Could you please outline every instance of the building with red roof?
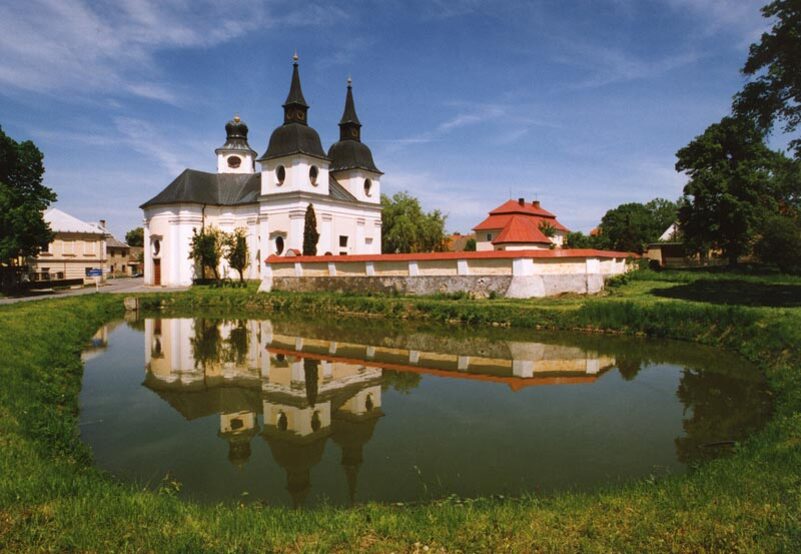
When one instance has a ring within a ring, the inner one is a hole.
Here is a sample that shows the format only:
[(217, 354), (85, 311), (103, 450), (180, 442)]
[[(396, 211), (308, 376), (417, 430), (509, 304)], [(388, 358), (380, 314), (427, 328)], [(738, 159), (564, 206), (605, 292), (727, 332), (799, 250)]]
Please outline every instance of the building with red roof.
[(476, 236), (476, 251), (501, 250), (522, 250), (560, 248), (569, 230), (557, 220), (554, 214), (542, 208), (538, 200), (527, 203), (522, 197), (516, 201), (511, 199), (489, 212), (489, 216), (474, 228)]

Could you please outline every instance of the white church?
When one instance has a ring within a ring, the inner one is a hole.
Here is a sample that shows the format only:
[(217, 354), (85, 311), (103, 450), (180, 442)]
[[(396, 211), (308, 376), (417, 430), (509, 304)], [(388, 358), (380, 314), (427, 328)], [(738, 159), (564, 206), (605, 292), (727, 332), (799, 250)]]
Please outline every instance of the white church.
[[(284, 105), (284, 123), (273, 131), (264, 154), (259, 157), (248, 143), (248, 127), (238, 116), (226, 124), (227, 141), (217, 150), (217, 173), (186, 169), (160, 193), (140, 206), (144, 212), (144, 275), (146, 284), (156, 286), (189, 286), (200, 273), (189, 256), (192, 232), (211, 225), (227, 233), (243, 227), (247, 230), (250, 263), (245, 278), (260, 279), (264, 259), (271, 255), (292, 256), (302, 251), (305, 212), (310, 203), (314, 207), (319, 235), (317, 255), (381, 254), (380, 170), (375, 165), (370, 149), (361, 141), (361, 124), (356, 114), (350, 79), (347, 88), (344, 112), (339, 125), (341, 139), (324, 152), (318, 133), (307, 122), (308, 107), (301, 88), (296, 54), (289, 93)], [(221, 275), (229, 270), (223, 265)]]

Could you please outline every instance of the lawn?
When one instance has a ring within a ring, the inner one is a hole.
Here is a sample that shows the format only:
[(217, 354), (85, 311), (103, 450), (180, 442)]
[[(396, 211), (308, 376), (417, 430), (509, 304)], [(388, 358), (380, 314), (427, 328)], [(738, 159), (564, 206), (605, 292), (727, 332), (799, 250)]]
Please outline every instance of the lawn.
[(487, 325), (640, 334), (701, 342), (733, 350), (756, 362), (766, 375), (774, 398), (774, 416), (764, 429), (737, 446), (731, 455), (700, 465), (685, 475), (645, 480), (586, 493), (499, 499), (446, 499), (416, 506), (364, 505), (350, 509), (325, 507), (305, 511), (257, 505), (202, 505), (181, 500), (168, 480), (156, 491), (116, 480), (91, 466), (91, 452), (80, 442), (77, 425), (82, 347), (103, 322), (122, 315), (122, 298), (106, 294), (0, 306), (0, 551), (354, 552), (493, 551), (528, 552), (658, 552), (798, 552), (801, 544), (801, 278), (747, 273), (643, 272), (619, 281), (603, 296), (520, 301), (441, 298), (368, 297), (327, 294), (257, 294), (254, 289), (197, 288), (184, 293), (143, 295), (144, 309), (173, 313), (233, 310), (254, 315), (276, 312), (349, 314), (373, 317), (440, 321), (455, 325)]

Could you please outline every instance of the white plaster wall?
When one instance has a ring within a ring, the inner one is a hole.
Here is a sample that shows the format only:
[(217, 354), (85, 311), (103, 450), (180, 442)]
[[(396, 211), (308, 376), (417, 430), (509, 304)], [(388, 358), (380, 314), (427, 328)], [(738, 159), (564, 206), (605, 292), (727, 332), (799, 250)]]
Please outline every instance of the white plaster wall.
[[(219, 149), (215, 151), (217, 155), (217, 173), (248, 174), (255, 173), (255, 163), (253, 154), (239, 150), (231, 150)], [(233, 156), (239, 157), (241, 160), (239, 167), (233, 168), (228, 165), (228, 159)]]
[[(360, 201), (377, 204), (380, 204), (380, 196), (381, 192), (380, 183), (380, 174), (362, 169), (340, 170), (332, 174), (336, 180), (349, 192)], [(365, 190), (365, 179), (370, 179), (371, 185), (369, 195)]]
[[(262, 162), (262, 195), (286, 192), (301, 191), (328, 196), (329, 192), (329, 161), (302, 155), (295, 155), (282, 158), (278, 158)], [(276, 170), (281, 165), (285, 167), (286, 176), (283, 184), (279, 185), (276, 175)], [(318, 168), (317, 184), (313, 185), (310, 180), (309, 174), (312, 164)]]

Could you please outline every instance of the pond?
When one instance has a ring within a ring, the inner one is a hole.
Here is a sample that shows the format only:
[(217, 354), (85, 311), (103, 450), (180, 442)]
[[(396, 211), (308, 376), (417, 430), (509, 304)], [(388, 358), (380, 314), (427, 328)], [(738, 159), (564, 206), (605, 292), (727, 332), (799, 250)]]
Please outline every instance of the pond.
[(346, 505), (368, 501), (411, 502), (447, 496), (472, 497), (586, 489), (636, 478), (681, 473), (696, 463), (731, 449), (729, 445), (761, 426), (770, 413), (766, 387), (758, 370), (738, 357), (694, 344), (629, 338), (502, 329), (411, 327), (374, 320), (307, 321), (288, 319), (147, 318), (132, 322), (115, 322), (101, 328), (84, 353), (85, 368), (80, 398), (82, 439), (92, 448), (96, 465), (118, 477), (154, 488), (172, 487), (186, 497), (204, 501), (252, 501), (291, 506)]

